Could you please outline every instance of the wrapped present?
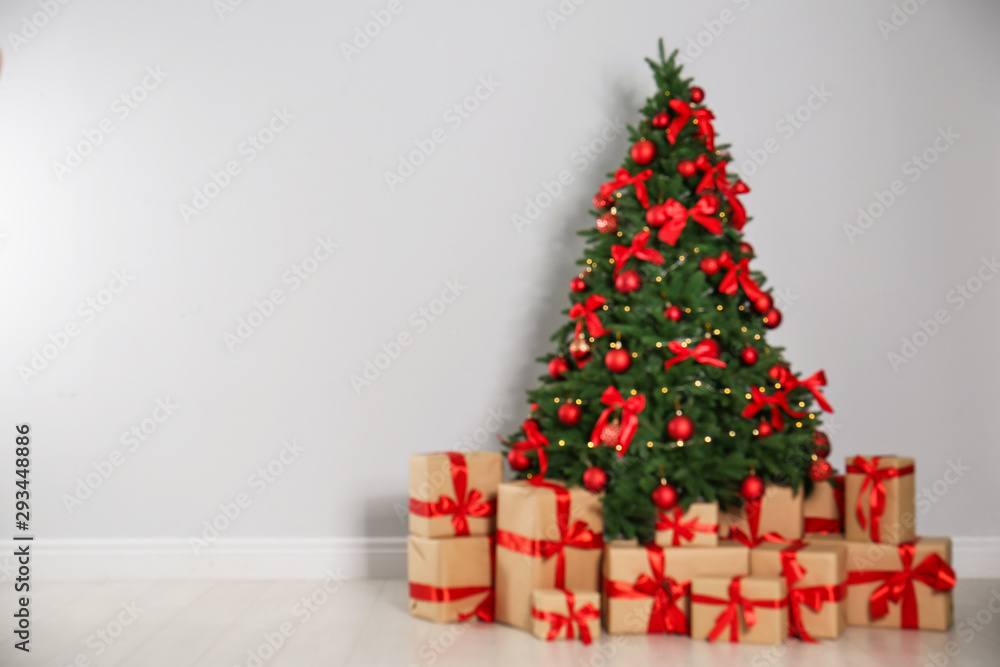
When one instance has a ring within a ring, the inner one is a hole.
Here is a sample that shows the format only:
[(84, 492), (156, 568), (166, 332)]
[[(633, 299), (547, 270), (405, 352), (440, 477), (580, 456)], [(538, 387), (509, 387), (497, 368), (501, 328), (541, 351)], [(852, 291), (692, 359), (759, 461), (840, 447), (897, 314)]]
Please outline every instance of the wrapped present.
[(657, 512), (656, 531), (654, 541), (657, 545), (665, 547), (677, 547), (690, 546), (709, 547), (716, 546), (718, 542), (718, 525), (719, 519), (718, 504), (714, 502), (694, 502), (685, 512), (677, 505), (671, 510)]
[(953, 620), (953, 603), (952, 592), (957, 579), (951, 565), (951, 539), (946, 537), (921, 537), (910, 543), (901, 545), (877, 544), (861, 542), (843, 542), (847, 549), (848, 584), (847, 603), (848, 624), (860, 626), (948, 630)]
[(733, 542), (720, 542), (718, 547), (688, 547), (681, 549), (666, 549), (656, 545), (640, 546), (636, 543), (615, 540), (606, 545), (604, 563), (604, 606), (605, 628), (612, 633), (664, 633), (689, 634), (689, 594), (691, 581), (694, 577), (747, 575), (748, 571), (748, 548)]
[(787, 591), (784, 579), (777, 577), (739, 577), (709, 577), (693, 579), (691, 585), (691, 636), (695, 639), (727, 639), (731, 642), (777, 644), (784, 642), (788, 633)]
[(915, 485), (914, 462), (912, 458), (889, 456), (868, 458), (857, 456), (847, 460), (845, 487), (846, 515), (845, 520), (845, 538), (851, 541), (880, 542), (891, 544), (900, 544), (912, 541), (915, 536)]
[(764, 542), (750, 551), (751, 575), (766, 577), (782, 577), (785, 581), (788, 594), (789, 635), (808, 641), (815, 641), (814, 637), (838, 638), (847, 626), (847, 588), (846, 549), (843, 545), (831, 542), (796, 541), (788, 543)]
[(804, 531), (807, 536), (817, 534), (840, 534), (844, 532), (844, 487), (845, 475), (838, 475), (826, 481), (815, 483), (812, 492), (803, 500)]
[(767, 484), (762, 498), (756, 501), (746, 501), (742, 508), (730, 508), (720, 518), (719, 537), (733, 539), (752, 548), (765, 540), (765, 536), (789, 540), (801, 539), (803, 532), (803, 494), (801, 486), (795, 489), (774, 484)]
[(580, 487), (567, 488), (560, 483), (532, 480), (500, 484), (498, 492), (496, 575), (497, 599), (496, 618), (500, 621), (527, 630), (531, 628), (531, 592), (537, 589), (564, 588), (576, 591), (599, 591), (603, 523), (601, 497)]
[(496, 489), (502, 480), (502, 456), (499, 452), (472, 451), (467, 453), (449, 452), (411, 455), (409, 475), (409, 527), (411, 534), (426, 537), (444, 537), (494, 534), (495, 526)]
[(589, 644), (600, 635), (600, 594), (595, 591), (573, 591), (555, 588), (534, 590), (532, 594), (531, 611), (532, 622), (531, 631), (536, 637), (549, 641), (560, 639), (573, 639), (577, 637), (585, 644)]
[(493, 562), (494, 546), (492, 537), (477, 536), (433, 539), (410, 535), (408, 539), (408, 573), (411, 615), (442, 623), (475, 619), (489, 622), (493, 620), (494, 605), (493, 584)]

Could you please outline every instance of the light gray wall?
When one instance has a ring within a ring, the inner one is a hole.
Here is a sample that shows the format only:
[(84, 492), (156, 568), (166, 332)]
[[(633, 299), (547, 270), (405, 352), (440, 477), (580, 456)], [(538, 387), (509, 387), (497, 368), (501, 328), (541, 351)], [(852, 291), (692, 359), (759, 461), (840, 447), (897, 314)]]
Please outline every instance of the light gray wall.
[[(891, 33), (892, 3), (641, 2), (512, 2), (400, 1), (390, 23), (349, 61), (340, 46), (389, 2), (341, 3), (247, 0), (222, 16), (210, 0), (163, 3), (72, 2), (46, 21), (37, 3), (19, 0), (2, 5), (0, 272), (0, 403), (5, 427), (27, 420), (34, 430), (35, 531), (49, 537), (188, 537), (243, 492), (250, 503), (225, 534), (232, 537), (401, 535), (404, 529), (392, 508), (405, 497), (406, 455), (485, 435), (499, 410), (505, 434), (524, 416), (523, 391), (541, 371), (533, 362), (561, 317), (590, 197), (628, 147), (615, 123), (628, 122), (653, 86), (642, 58), (655, 53), (657, 39), (689, 49), (691, 67), (739, 164), (776, 148), (757, 169), (740, 166), (750, 186), (748, 239), (759, 251), (757, 265), (784, 294), (785, 324), (773, 334), (800, 372), (826, 368), (837, 419), (830, 425), (838, 466), (849, 453), (898, 453), (918, 458), (918, 482), (941, 493), (919, 517), (923, 534), (997, 535), (997, 483), (997, 319), (1000, 279), (975, 284), (977, 271), (993, 279), (1000, 238), (996, 224), (1000, 93), (997, 5), (987, 2), (905, 4)], [(240, 171), (205, 210), (185, 223), (179, 207), (232, 160)], [(444, 143), (392, 192), (383, 175), (439, 127)], [(232, 352), (223, 337), (277, 288), (285, 298), (261, 327)], [(411, 342), (359, 395), (349, 380), (402, 333)], [(566, 169), (573, 180), (519, 233), (511, 219)], [(887, 357), (940, 310), (947, 319), (909, 361), (894, 369)], [(116, 449), (120, 465), (71, 513), (63, 499)], [(178, 406), (134, 452), (120, 442), (123, 432), (153, 416), (158, 398)], [(80, 328), (37, 376), (23, 381), (17, 369), (74, 323)], [(112, 131), (68, 174), (54, 166), (105, 117)], [(339, 246), (297, 290), (284, 273), (311, 255), (320, 236)], [(852, 240), (845, 229), (897, 179), (900, 193), (880, 218)], [(276, 108), (291, 115), (263, 152), (240, 148), (245, 138), (267, 126)], [(273, 482), (251, 475), (278, 457), (287, 438), (302, 447)], [(115, 100), (143, 83), (147, 66), (162, 72), (127, 116)], [(818, 89), (826, 93), (797, 129), (782, 121)], [(467, 119), (445, 113), (477, 89), (482, 99)], [(927, 149), (937, 160), (917, 179), (906, 162)], [(967, 280), (982, 289), (966, 300), (948, 294)], [(450, 283), (461, 288), (452, 304), (434, 303)], [(440, 306), (444, 311), (428, 322), (418, 309)], [(946, 478), (950, 460), (970, 469)], [(107, 302), (91, 318), (87, 298)], [(605, 148), (587, 158), (578, 147)], [(46, 23), (35, 35), (23, 22)]]

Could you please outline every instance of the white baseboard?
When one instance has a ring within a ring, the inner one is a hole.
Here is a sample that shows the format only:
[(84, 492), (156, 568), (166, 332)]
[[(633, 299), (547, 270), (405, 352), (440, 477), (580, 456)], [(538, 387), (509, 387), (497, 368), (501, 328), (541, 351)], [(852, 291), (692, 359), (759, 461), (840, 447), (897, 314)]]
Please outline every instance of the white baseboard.
[[(241, 580), (324, 579), (331, 576), (351, 578), (406, 578), (406, 543), (403, 537), (376, 538), (360, 537), (313, 539), (276, 538), (266, 539), (222, 539), (197, 554), (186, 539), (39, 540), (32, 544), (32, 578), (37, 581), (192, 580)], [(1000, 536), (954, 538), (954, 567), (960, 578), (1000, 578)], [(14, 542), (8, 541), (0, 558), (0, 584), (17, 575), (13, 555)]]

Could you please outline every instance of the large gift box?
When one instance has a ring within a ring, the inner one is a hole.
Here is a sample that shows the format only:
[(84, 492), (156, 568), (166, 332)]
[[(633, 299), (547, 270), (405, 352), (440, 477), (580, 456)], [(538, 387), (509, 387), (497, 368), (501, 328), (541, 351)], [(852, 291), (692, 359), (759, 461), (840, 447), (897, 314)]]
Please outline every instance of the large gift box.
[(493, 538), (484, 536), (432, 539), (411, 535), (408, 538), (408, 575), (410, 594), (410, 613), (414, 616), (442, 623), (474, 619), (493, 621)]
[(914, 462), (912, 458), (889, 456), (867, 458), (856, 456), (847, 460), (845, 487), (845, 538), (851, 541), (880, 542), (890, 544), (900, 544), (912, 541), (915, 536), (915, 483)]
[(803, 500), (804, 531), (807, 536), (815, 534), (840, 534), (844, 532), (844, 487), (845, 475), (837, 475), (826, 481), (816, 482), (810, 494)]
[(718, 547), (688, 547), (681, 549), (663, 548), (656, 545), (639, 546), (636, 542), (616, 541), (608, 543), (605, 549), (604, 572), (604, 606), (605, 628), (612, 633), (667, 633), (688, 634), (689, 592), (692, 578), (713, 575), (730, 577), (749, 573), (748, 550), (745, 546), (730, 542), (721, 542)]
[(686, 511), (677, 506), (670, 510), (658, 511), (656, 517), (654, 543), (664, 547), (685, 547), (689, 546), (704, 547), (716, 546), (718, 542), (719, 517), (718, 504), (714, 502), (695, 502), (690, 505)]
[(809, 641), (816, 637), (825, 638), (838, 638), (847, 626), (847, 586), (846, 549), (841, 543), (796, 541), (789, 543), (764, 542), (750, 551), (751, 575), (766, 577), (783, 577), (788, 591), (789, 635)]
[(763, 541), (765, 535), (787, 539), (800, 539), (803, 534), (803, 494), (802, 487), (793, 488), (774, 484), (767, 484), (762, 498), (756, 501), (746, 501), (742, 508), (730, 508), (720, 516), (719, 537), (738, 541), (748, 546), (755, 546)]
[(567, 488), (559, 483), (533, 480), (504, 483), (499, 486), (498, 499), (496, 569), (497, 620), (527, 630), (532, 627), (531, 606), (531, 592), (539, 589), (562, 588), (578, 591), (599, 591), (601, 558), (603, 550), (603, 518), (601, 497), (580, 487)]
[(751, 577), (710, 577), (693, 579), (691, 585), (691, 635), (693, 639), (719, 640), (745, 643), (778, 644), (784, 642), (788, 633), (787, 591), (784, 579), (776, 577)]
[(409, 467), (409, 528), (411, 534), (426, 537), (445, 537), (493, 534), (495, 526), (495, 503), (497, 488), (502, 480), (502, 456), (499, 452), (471, 451), (467, 452), (446, 452), (411, 455)]
[(531, 631), (536, 637), (549, 641), (560, 639), (573, 639), (578, 638), (585, 644), (589, 644), (600, 635), (600, 594), (595, 591), (572, 591), (565, 589), (542, 589), (533, 591), (531, 611), (532, 621)]

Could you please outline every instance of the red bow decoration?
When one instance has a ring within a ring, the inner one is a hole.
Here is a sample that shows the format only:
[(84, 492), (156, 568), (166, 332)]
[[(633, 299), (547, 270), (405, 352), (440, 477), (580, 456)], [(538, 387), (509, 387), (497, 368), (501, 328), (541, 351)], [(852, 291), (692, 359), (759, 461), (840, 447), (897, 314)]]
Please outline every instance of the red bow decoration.
[(719, 285), (719, 291), (726, 294), (735, 294), (738, 286), (742, 288), (748, 299), (753, 302), (762, 296), (763, 292), (750, 275), (749, 270), (749, 258), (744, 258), (735, 263), (729, 251), (723, 250), (718, 257), (719, 266), (728, 270)]
[(568, 614), (562, 615), (555, 612), (539, 610), (533, 607), (531, 611), (533, 618), (552, 624), (546, 638), (549, 642), (558, 638), (564, 628), (566, 629), (566, 639), (573, 639), (575, 635), (574, 624), (579, 630), (579, 634), (583, 644), (588, 645), (593, 642), (588, 623), (600, 619), (600, 613), (592, 603), (588, 603), (577, 609), (574, 594), (567, 590), (563, 590), (566, 599)]
[(789, 612), (789, 636), (797, 637), (808, 642), (817, 642), (805, 629), (801, 611), (802, 604), (818, 612), (824, 603), (843, 600), (846, 595), (846, 583), (834, 585), (820, 585), (809, 587), (795, 587), (796, 583), (805, 577), (806, 571), (798, 561), (797, 552), (809, 544), (800, 540), (791, 540), (780, 553), (782, 568), (782, 576), (785, 580), (788, 592)]
[(624, 582), (605, 580), (605, 595), (610, 598), (640, 599), (653, 597), (653, 606), (647, 629), (649, 634), (660, 633), (688, 634), (688, 618), (678, 604), (690, 591), (690, 582), (680, 583), (665, 575), (665, 553), (662, 547), (650, 544), (646, 548), (652, 574), (652, 577), (644, 573), (640, 575), (634, 584)]
[(664, 363), (664, 370), (667, 370), (676, 364), (692, 358), (695, 362), (720, 368), (725, 368), (727, 364), (716, 356), (717, 352), (715, 347), (711, 345), (703, 345), (704, 341), (693, 347), (687, 346), (677, 341), (670, 341), (667, 348), (676, 355)]
[(688, 521), (682, 521), (684, 512), (678, 505), (673, 508), (673, 518), (666, 513), (662, 512), (657, 513), (658, 520), (655, 524), (655, 530), (660, 531), (672, 530), (671, 546), (680, 546), (682, 542), (692, 542), (696, 532), (713, 534), (718, 532), (718, 524), (699, 523), (699, 517), (696, 516)]
[(546, 559), (557, 556), (554, 587), (559, 588), (565, 587), (565, 547), (571, 547), (585, 549), (603, 549), (603, 534), (592, 532), (585, 522), (577, 520), (571, 527), (569, 523), (570, 513), (570, 495), (564, 487), (544, 481), (531, 480), (539, 487), (550, 489), (556, 494), (556, 519), (560, 537), (557, 541), (547, 540), (535, 540), (501, 529), (497, 530), (496, 545), (531, 557)]
[(869, 501), (871, 525), (870, 532), (873, 542), (880, 542), (880, 528), (881, 516), (885, 510), (886, 493), (885, 480), (899, 477), (905, 475), (914, 473), (914, 466), (910, 465), (899, 468), (878, 468), (881, 457), (872, 457), (871, 462), (861, 456), (856, 456), (853, 462), (847, 466), (846, 473), (851, 474), (864, 474), (865, 476), (859, 489), (856, 507), (856, 514), (860, 525), (863, 530), (869, 526), (864, 515), (863, 493), (870, 484)]
[(936, 591), (949, 591), (954, 588), (956, 581), (955, 573), (948, 563), (936, 554), (930, 554), (914, 568), (912, 564), (915, 556), (915, 543), (910, 543), (897, 546), (902, 564), (902, 571), (849, 571), (847, 585), (863, 584), (878, 581), (884, 582), (874, 590), (869, 599), (869, 606), (872, 619), (878, 619), (888, 615), (889, 603), (901, 604), (901, 628), (919, 628), (919, 614), (914, 582), (918, 581)]
[(725, 605), (708, 636), (709, 641), (714, 641), (729, 627), (729, 641), (738, 643), (741, 621), (749, 628), (756, 624), (757, 620), (755, 607), (777, 609), (787, 606), (787, 597), (779, 600), (765, 600), (746, 598), (741, 594), (741, 576), (732, 577), (728, 592), (728, 599), (691, 593), (691, 603)]
[(576, 326), (575, 335), (579, 336), (585, 323), (589, 334), (595, 338), (601, 337), (609, 333), (604, 327), (595, 311), (603, 307), (606, 302), (605, 297), (595, 294), (588, 297), (585, 302), (574, 304), (570, 309), (568, 314), (570, 318), (579, 320)]
[(526, 437), (525, 441), (510, 444), (512, 448), (524, 451), (537, 451), (539, 463), (539, 474), (531, 478), (531, 483), (538, 484), (543, 481), (548, 469), (548, 463), (546, 449), (550, 444), (548, 438), (540, 432), (538, 424), (536, 420), (530, 418), (523, 421), (522, 428), (525, 433)]
[(452, 515), (452, 523), (456, 536), (469, 536), (468, 517), (487, 517), (495, 514), (495, 501), (484, 501), (482, 493), (477, 488), (467, 492), (468, 478), (468, 468), (465, 456), (457, 452), (447, 452), (450, 462), (450, 472), (456, 497), (451, 497), (441, 494), (436, 502), (430, 503), (413, 498), (409, 498), (409, 508), (411, 513), (421, 516), (433, 518)]
[(821, 408), (827, 412), (834, 413), (833, 409), (818, 388), (826, 385), (827, 381), (823, 370), (818, 371), (804, 380), (800, 380), (785, 366), (778, 366), (775, 380), (780, 383), (785, 390), (789, 391), (801, 387), (805, 388), (813, 394)]
[(715, 151), (714, 138), (714, 129), (711, 122), (715, 117), (711, 111), (705, 108), (693, 109), (688, 103), (678, 99), (670, 100), (669, 106), (675, 114), (667, 128), (666, 135), (670, 144), (674, 144), (679, 133), (689, 119), (693, 117), (697, 127), (696, 137), (704, 139), (707, 150)]
[(604, 197), (608, 197), (616, 191), (623, 188), (628, 185), (634, 185), (636, 197), (644, 209), (649, 209), (649, 203), (648, 194), (645, 181), (651, 178), (653, 174), (652, 169), (647, 169), (638, 173), (634, 176), (630, 175), (627, 169), (621, 168), (614, 173), (614, 180), (601, 185), (599, 191), (600, 195)]
[(784, 424), (782, 410), (791, 417), (798, 418), (805, 416), (806, 412), (793, 411), (789, 405), (786, 390), (778, 390), (769, 396), (760, 391), (758, 387), (754, 386), (751, 389), (751, 401), (741, 413), (741, 417), (750, 418), (754, 417), (764, 408), (770, 406), (771, 423), (775, 430), (779, 431), (783, 429)]
[(645, 247), (651, 235), (650, 231), (639, 232), (633, 239), (631, 246), (619, 245), (612, 246), (611, 251), (615, 266), (613, 274), (616, 278), (629, 258), (634, 256), (637, 259), (650, 262), (656, 265), (662, 264), (665, 260), (657, 250)]
[[(718, 162), (714, 167), (708, 166), (706, 157), (705, 161), (707, 170), (696, 189), (696, 193), (701, 193), (706, 190), (713, 189), (725, 197), (732, 211), (731, 221), (732, 227), (741, 231), (747, 220), (745, 208), (739, 200), (736, 195), (750, 192), (750, 188), (739, 179), (734, 184), (728, 181), (726, 173), (726, 162)], [(699, 161), (706, 156), (702, 155), (696, 161), (696, 166), (705, 169)]]
[(602, 412), (593, 429), (591, 439), (595, 443), (600, 442), (600, 435), (613, 411), (620, 408), (622, 412), (621, 419), (621, 431), (619, 439), (621, 448), (618, 453), (620, 458), (625, 455), (638, 427), (638, 414), (644, 410), (646, 402), (645, 395), (635, 395), (625, 400), (615, 386), (609, 386), (602, 395), (601, 400), (608, 407)]
[(493, 588), (489, 586), (458, 587), (442, 588), (424, 584), (411, 583), (409, 585), (409, 595), (411, 599), (435, 603), (444, 603), (457, 601), (485, 593), (489, 593), (474, 609), (468, 612), (459, 614), (458, 621), (464, 621), (474, 616), (486, 622), (494, 622), (494, 599)]
[(670, 199), (655, 208), (664, 215), (665, 221), (658, 233), (658, 238), (671, 246), (675, 245), (680, 235), (685, 228), (689, 217), (702, 225), (713, 234), (722, 234), (722, 223), (716, 214), (719, 209), (719, 201), (716, 195), (710, 193), (702, 196), (690, 210), (686, 208), (676, 200)]

